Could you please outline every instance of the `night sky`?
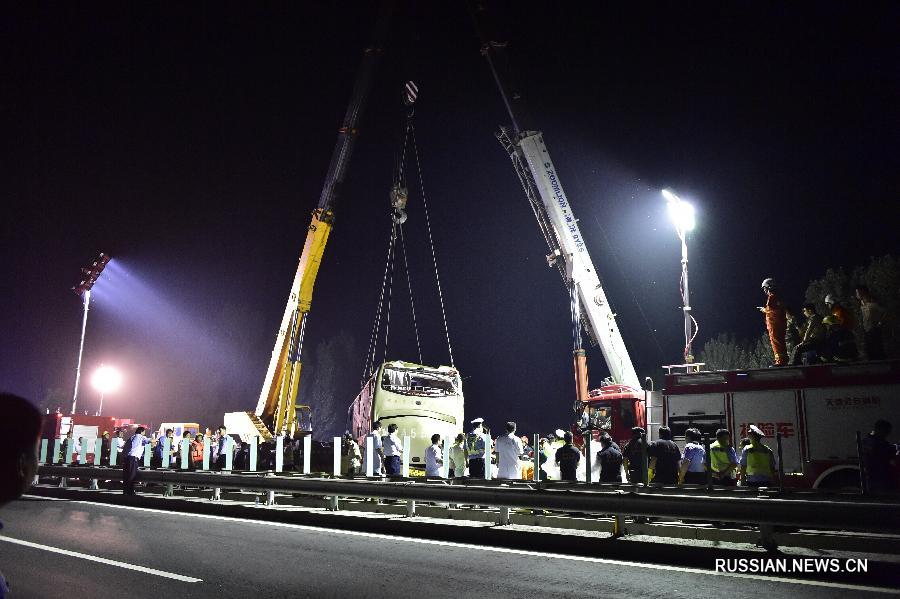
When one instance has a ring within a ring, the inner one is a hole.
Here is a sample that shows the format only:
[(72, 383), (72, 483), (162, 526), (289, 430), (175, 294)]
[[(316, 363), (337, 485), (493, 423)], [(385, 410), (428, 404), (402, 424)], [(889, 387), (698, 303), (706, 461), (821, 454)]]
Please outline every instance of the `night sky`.
[[(246, 2), (242, 3), (26, 3), (2, 10), (3, 228), (1, 387), (66, 411), (72, 398), (82, 305), (71, 289), (84, 267), (102, 250), (115, 258), (95, 289), (84, 354), (86, 378), (102, 362), (118, 366), (126, 376), (124, 389), (106, 399), (103, 412), (150, 423), (184, 419), (215, 426), (225, 411), (254, 409), (303, 241), (376, 12), (374, 3)], [(899, 10), (896, 3), (647, 3), (639, 9), (611, 3), (496, 3), (531, 128), (542, 130), (640, 376), (660, 377), (660, 365), (680, 362), (682, 327), (678, 286), (680, 249), (659, 190), (668, 186), (698, 207), (698, 226), (689, 239), (692, 304), (701, 328), (695, 348), (722, 331), (749, 338), (762, 332), (760, 281), (768, 275), (781, 282), (787, 301), (799, 305), (807, 283), (830, 267), (862, 265), (871, 257), (897, 251)], [(493, 134), (507, 120), (464, 2), (401, 3), (368, 106), (317, 285), (307, 333), (304, 398), (319, 398), (321, 411), (342, 412), (358, 390), (382, 279), (390, 223), (388, 195), (404, 114), (398, 98), (403, 80), (415, 78), (420, 88), (416, 130), (455, 362), (464, 377), (467, 417), (483, 416), (495, 427), (512, 418), (524, 432), (567, 427), (574, 392), (568, 300), (511, 165)], [(425, 363), (448, 363), (418, 185), (413, 178), (405, 232)], [(389, 358), (417, 361), (405, 277), (395, 277)], [(607, 373), (598, 348), (588, 358), (595, 387)], [(94, 411), (98, 396), (83, 377), (80, 407)]]

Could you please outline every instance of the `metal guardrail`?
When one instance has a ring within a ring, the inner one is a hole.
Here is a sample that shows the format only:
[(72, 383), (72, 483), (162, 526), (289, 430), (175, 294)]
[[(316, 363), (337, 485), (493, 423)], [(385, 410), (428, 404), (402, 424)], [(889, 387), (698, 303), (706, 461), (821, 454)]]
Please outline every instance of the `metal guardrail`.
[[(494, 486), (452, 485), (440, 482), (382, 481), (281, 476), (254, 473), (234, 474), (164, 470), (140, 470), (139, 481), (167, 485), (186, 485), (217, 489), (236, 489), (266, 492), (278, 492), (335, 497), (351, 497), (473, 505), (578, 513), (611, 514), (751, 524), (763, 527), (781, 526), (825, 530), (844, 530), (875, 533), (900, 533), (900, 503), (893, 501), (813, 499), (786, 499), (767, 497), (725, 497), (625, 492), (621, 490), (587, 489), (583, 490)], [(38, 472), (39, 476), (120, 481), (122, 471), (112, 468), (41, 465)]]

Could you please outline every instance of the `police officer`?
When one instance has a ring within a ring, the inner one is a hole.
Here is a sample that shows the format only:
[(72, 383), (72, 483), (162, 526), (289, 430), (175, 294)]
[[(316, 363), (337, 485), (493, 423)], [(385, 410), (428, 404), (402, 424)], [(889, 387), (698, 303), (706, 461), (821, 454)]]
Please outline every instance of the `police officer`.
[(484, 432), (483, 427), (484, 419), (479, 417), (472, 420), (473, 430), (466, 436), (466, 448), (469, 470), (469, 476), (473, 478), (485, 478), (485, 445), (483, 436)]
[(740, 460), (740, 481), (743, 486), (754, 487), (764, 487), (769, 486), (774, 482), (776, 475), (776, 463), (774, 453), (769, 447), (762, 443), (762, 439), (766, 436), (757, 426), (750, 424), (748, 435), (750, 443), (743, 448)]
[(736, 486), (736, 481), (733, 474), (739, 465), (736, 453), (731, 441), (731, 435), (729, 431), (723, 428), (716, 431), (716, 441), (710, 445), (710, 463), (712, 474), (712, 484), (720, 486)]

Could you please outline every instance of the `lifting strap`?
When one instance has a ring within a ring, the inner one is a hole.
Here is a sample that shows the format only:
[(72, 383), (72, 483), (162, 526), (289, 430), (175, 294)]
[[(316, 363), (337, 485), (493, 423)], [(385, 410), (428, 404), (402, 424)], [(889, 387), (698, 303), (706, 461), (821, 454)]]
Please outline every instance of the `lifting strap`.
[(379, 339), (383, 319), (384, 329), (382, 361), (387, 361), (393, 279), (398, 236), (399, 237), (409, 294), (413, 325), (420, 364), (424, 363), (416, 313), (403, 226), (407, 219), (406, 210), (408, 191), (406, 180), (406, 161), (408, 144), (411, 140), (425, 219), (426, 229), (431, 255), (446, 341), (451, 366), (455, 366), (449, 332), (428, 209), (423, 174), (414, 126), (414, 103), (418, 90), (414, 82), (407, 82), (404, 88), (403, 100), (407, 110), (405, 128), (395, 167), (394, 180), (390, 194), (391, 202), (391, 228), (381, 289), (361, 380), (362, 387), (376, 369)]

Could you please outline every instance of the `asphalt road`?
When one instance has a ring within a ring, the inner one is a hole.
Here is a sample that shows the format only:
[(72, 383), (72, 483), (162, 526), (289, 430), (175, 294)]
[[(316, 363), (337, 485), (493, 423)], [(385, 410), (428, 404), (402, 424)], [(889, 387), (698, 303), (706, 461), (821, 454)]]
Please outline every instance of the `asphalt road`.
[(166, 597), (337, 597), (344, 598), (541, 597), (647, 597), (688, 598), (725, 596), (813, 598), (879, 596), (883, 594), (788, 574), (777, 580), (741, 575), (720, 575), (691, 568), (580, 557), (575, 546), (570, 555), (481, 546), (330, 529), (72, 501), (30, 499), (12, 503), (0, 510), (4, 528), (0, 536), (0, 568), (9, 581), (12, 599), (64, 597), (68, 599)]

